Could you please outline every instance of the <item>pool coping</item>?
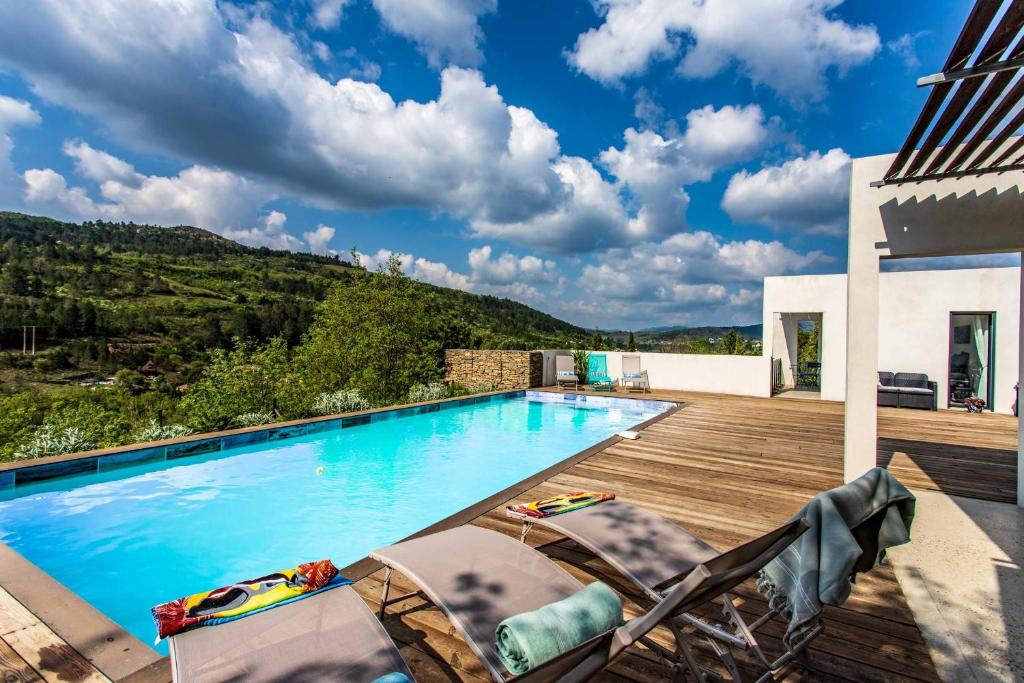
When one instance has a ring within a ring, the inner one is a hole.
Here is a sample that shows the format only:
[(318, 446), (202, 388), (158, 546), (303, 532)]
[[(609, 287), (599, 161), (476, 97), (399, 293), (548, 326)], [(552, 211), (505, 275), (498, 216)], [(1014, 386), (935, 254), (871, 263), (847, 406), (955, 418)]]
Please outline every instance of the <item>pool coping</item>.
[[(168, 683), (171, 679), (170, 660), (125, 630), (96, 608), (4, 543), (0, 542), (0, 586), (110, 679), (127, 683)], [(528, 490), (623, 440), (619, 435), (613, 435), (468, 507), (395, 542), (407, 540), (466, 524)], [(273, 427), (328, 421), (342, 417), (367, 415), (472, 398), (522, 393), (531, 389), (516, 389), (349, 413), (284, 423), (274, 423)], [(355, 582), (381, 569), (380, 563), (365, 557), (342, 568), (341, 573)], [(678, 412), (686, 405), (678, 401), (660, 401), (674, 406), (630, 428), (636, 431), (644, 429)], [(85, 458), (140, 449), (131, 446), (53, 457), (52, 462)], [(268, 426), (203, 434), (207, 438), (266, 430)], [(167, 444), (201, 440), (194, 437), (157, 442)], [(646, 400), (639, 396), (614, 396), (630, 400)], [(0, 471), (25, 468), (25, 463), (13, 463), (22, 467), (0, 469)]]

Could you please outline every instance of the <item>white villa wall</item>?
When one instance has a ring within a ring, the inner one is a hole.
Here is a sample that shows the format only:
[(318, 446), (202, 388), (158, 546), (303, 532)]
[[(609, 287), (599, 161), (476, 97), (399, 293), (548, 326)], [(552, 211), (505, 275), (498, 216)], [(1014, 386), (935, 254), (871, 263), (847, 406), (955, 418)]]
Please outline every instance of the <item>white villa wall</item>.
[(843, 401), (845, 396), (846, 331), (846, 275), (826, 275), (781, 277), (769, 277), (764, 280), (763, 327), (764, 332), (763, 353), (770, 359), (773, 355), (785, 358), (786, 349), (774, 349), (775, 337), (773, 333), (776, 313), (822, 313), (821, 342), (821, 399)]
[[(1008, 414), (1015, 399), (1013, 389), (1019, 373), (1020, 268), (978, 269), (881, 273), (879, 280), (878, 368), (882, 370), (926, 373), (938, 383), (938, 405), (945, 408), (948, 398), (949, 316), (951, 312), (995, 312), (994, 410)], [(822, 312), (822, 399), (844, 400), (846, 391), (847, 279), (845, 275), (766, 277), (764, 289), (765, 353), (770, 358), (772, 351), (774, 312)]]
[(610, 377), (618, 378), (622, 377), (622, 355), (641, 355), (641, 367), (647, 371), (651, 387), (661, 389), (719, 393), (765, 397), (770, 395), (770, 357), (752, 356), (642, 352), (635, 354), (625, 352), (601, 351), (607, 357)]

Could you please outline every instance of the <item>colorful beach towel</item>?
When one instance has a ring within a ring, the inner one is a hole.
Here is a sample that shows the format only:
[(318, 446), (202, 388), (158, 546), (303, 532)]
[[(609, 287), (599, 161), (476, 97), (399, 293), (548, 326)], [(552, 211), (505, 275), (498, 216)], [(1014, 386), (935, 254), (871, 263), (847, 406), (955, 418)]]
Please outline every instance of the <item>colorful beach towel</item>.
[(328, 559), (300, 565), (296, 568), (273, 573), (262, 577), (187, 596), (153, 607), (152, 613), (157, 626), (159, 640), (196, 627), (223, 623), (307, 597), (321, 591), (352, 583), (339, 575), (338, 570)]
[(547, 499), (528, 503), (508, 506), (509, 511), (526, 516), (537, 518), (544, 518), (568, 512), (609, 500), (615, 500), (615, 493), (575, 492), (560, 495)]

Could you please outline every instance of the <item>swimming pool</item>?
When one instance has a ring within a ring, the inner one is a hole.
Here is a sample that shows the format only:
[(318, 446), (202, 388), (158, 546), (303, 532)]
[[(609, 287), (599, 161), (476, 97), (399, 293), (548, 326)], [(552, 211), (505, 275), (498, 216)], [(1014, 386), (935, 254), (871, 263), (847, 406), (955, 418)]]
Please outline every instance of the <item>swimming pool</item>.
[(362, 558), (369, 550), (394, 542), (498, 492), (614, 434), (666, 411), (674, 403), (532, 392), (519, 392), (319, 423), (286, 433), (297, 436), (240, 445), (180, 458), (168, 451), (163, 459), (110, 467), (101, 460), (95, 471), (25, 483), (0, 490), (0, 539), (146, 643), (156, 635), (149, 612), (153, 604), (326, 557), (341, 567)]

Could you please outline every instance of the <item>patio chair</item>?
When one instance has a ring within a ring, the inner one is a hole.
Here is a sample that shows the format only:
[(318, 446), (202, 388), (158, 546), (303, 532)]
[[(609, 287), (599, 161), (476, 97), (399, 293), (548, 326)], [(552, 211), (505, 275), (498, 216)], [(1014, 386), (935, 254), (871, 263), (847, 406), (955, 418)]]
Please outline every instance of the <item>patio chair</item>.
[(343, 586), (301, 600), (230, 622), (187, 631), (170, 637), (170, 656), (173, 680), (177, 682), (208, 683), (239, 680), (252, 681), (372, 681), (388, 674), (402, 674), (412, 681), (412, 675), (393, 642), (361, 597), (349, 586)]
[(728, 592), (759, 571), (808, 529), (806, 522), (796, 519), (731, 551), (721, 553), (703, 540), (657, 514), (623, 501), (613, 500), (569, 512), (542, 518), (531, 517), (509, 510), (506, 515), (523, 523), (521, 538), (524, 542), (532, 526), (537, 525), (570, 539), (599, 557), (640, 590), (644, 600), (654, 604), (662, 602), (667, 591), (698, 565), (712, 566), (734, 553), (751, 554), (743, 548), (770, 548), (772, 552), (761, 552), (744, 576), (721, 586), (719, 593), (723, 601), (723, 613), (735, 630), (712, 624), (680, 609), (673, 616), (678, 622), (692, 626), (708, 638), (735, 682), (743, 680), (728, 647), (752, 651), (767, 669), (758, 681), (769, 680), (788, 665), (823, 629), (818, 628), (774, 661), (770, 660), (758, 644), (754, 632), (779, 613), (773, 609), (749, 625), (741, 615)]
[(566, 388), (570, 387), (574, 390), (578, 390), (578, 377), (576, 373), (574, 361), (573, 357), (568, 355), (559, 355), (555, 357), (556, 365), (556, 384), (558, 388)]
[(641, 368), (641, 357), (638, 355), (622, 355), (622, 373), (621, 384), (628, 391), (632, 391), (638, 389), (643, 393), (650, 389), (647, 371)]
[[(408, 541), (372, 552), (369, 556), (385, 565), (386, 571), (380, 608), (382, 616), (387, 606), (421, 593), (442, 611), (474, 651), (495, 681), (506, 681), (506, 671), (496, 653), (495, 630), (503, 620), (565, 598), (580, 590), (584, 585), (540, 552), (503, 534), (474, 526), (464, 526)], [(743, 582), (791, 543), (803, 531), (802, 522), (794, 520), (776, 531), (710, 559), (707, 564), (695, 563), (647, 613), (541, 664), (511, 681), (584, 681), (599, 671), (630, 645), (639, 642), (696, 672), (702, 671), (682, 632), (670, 617), (677, 613), (690, 611)], [(407, 577), (420, 589), (419, 593), (388, 599), (390, 580), (395, 569)], [(645, 636), (658, 624), (666, 624), (676, 638), (676, 651), (668, 650)]]
[(614, 391), (613, 383), (608, 373), (607, 364), (607, 356), (603, 354), (593, 354), (589, 355), (587, 384), (591, 390), (598, 391)]

